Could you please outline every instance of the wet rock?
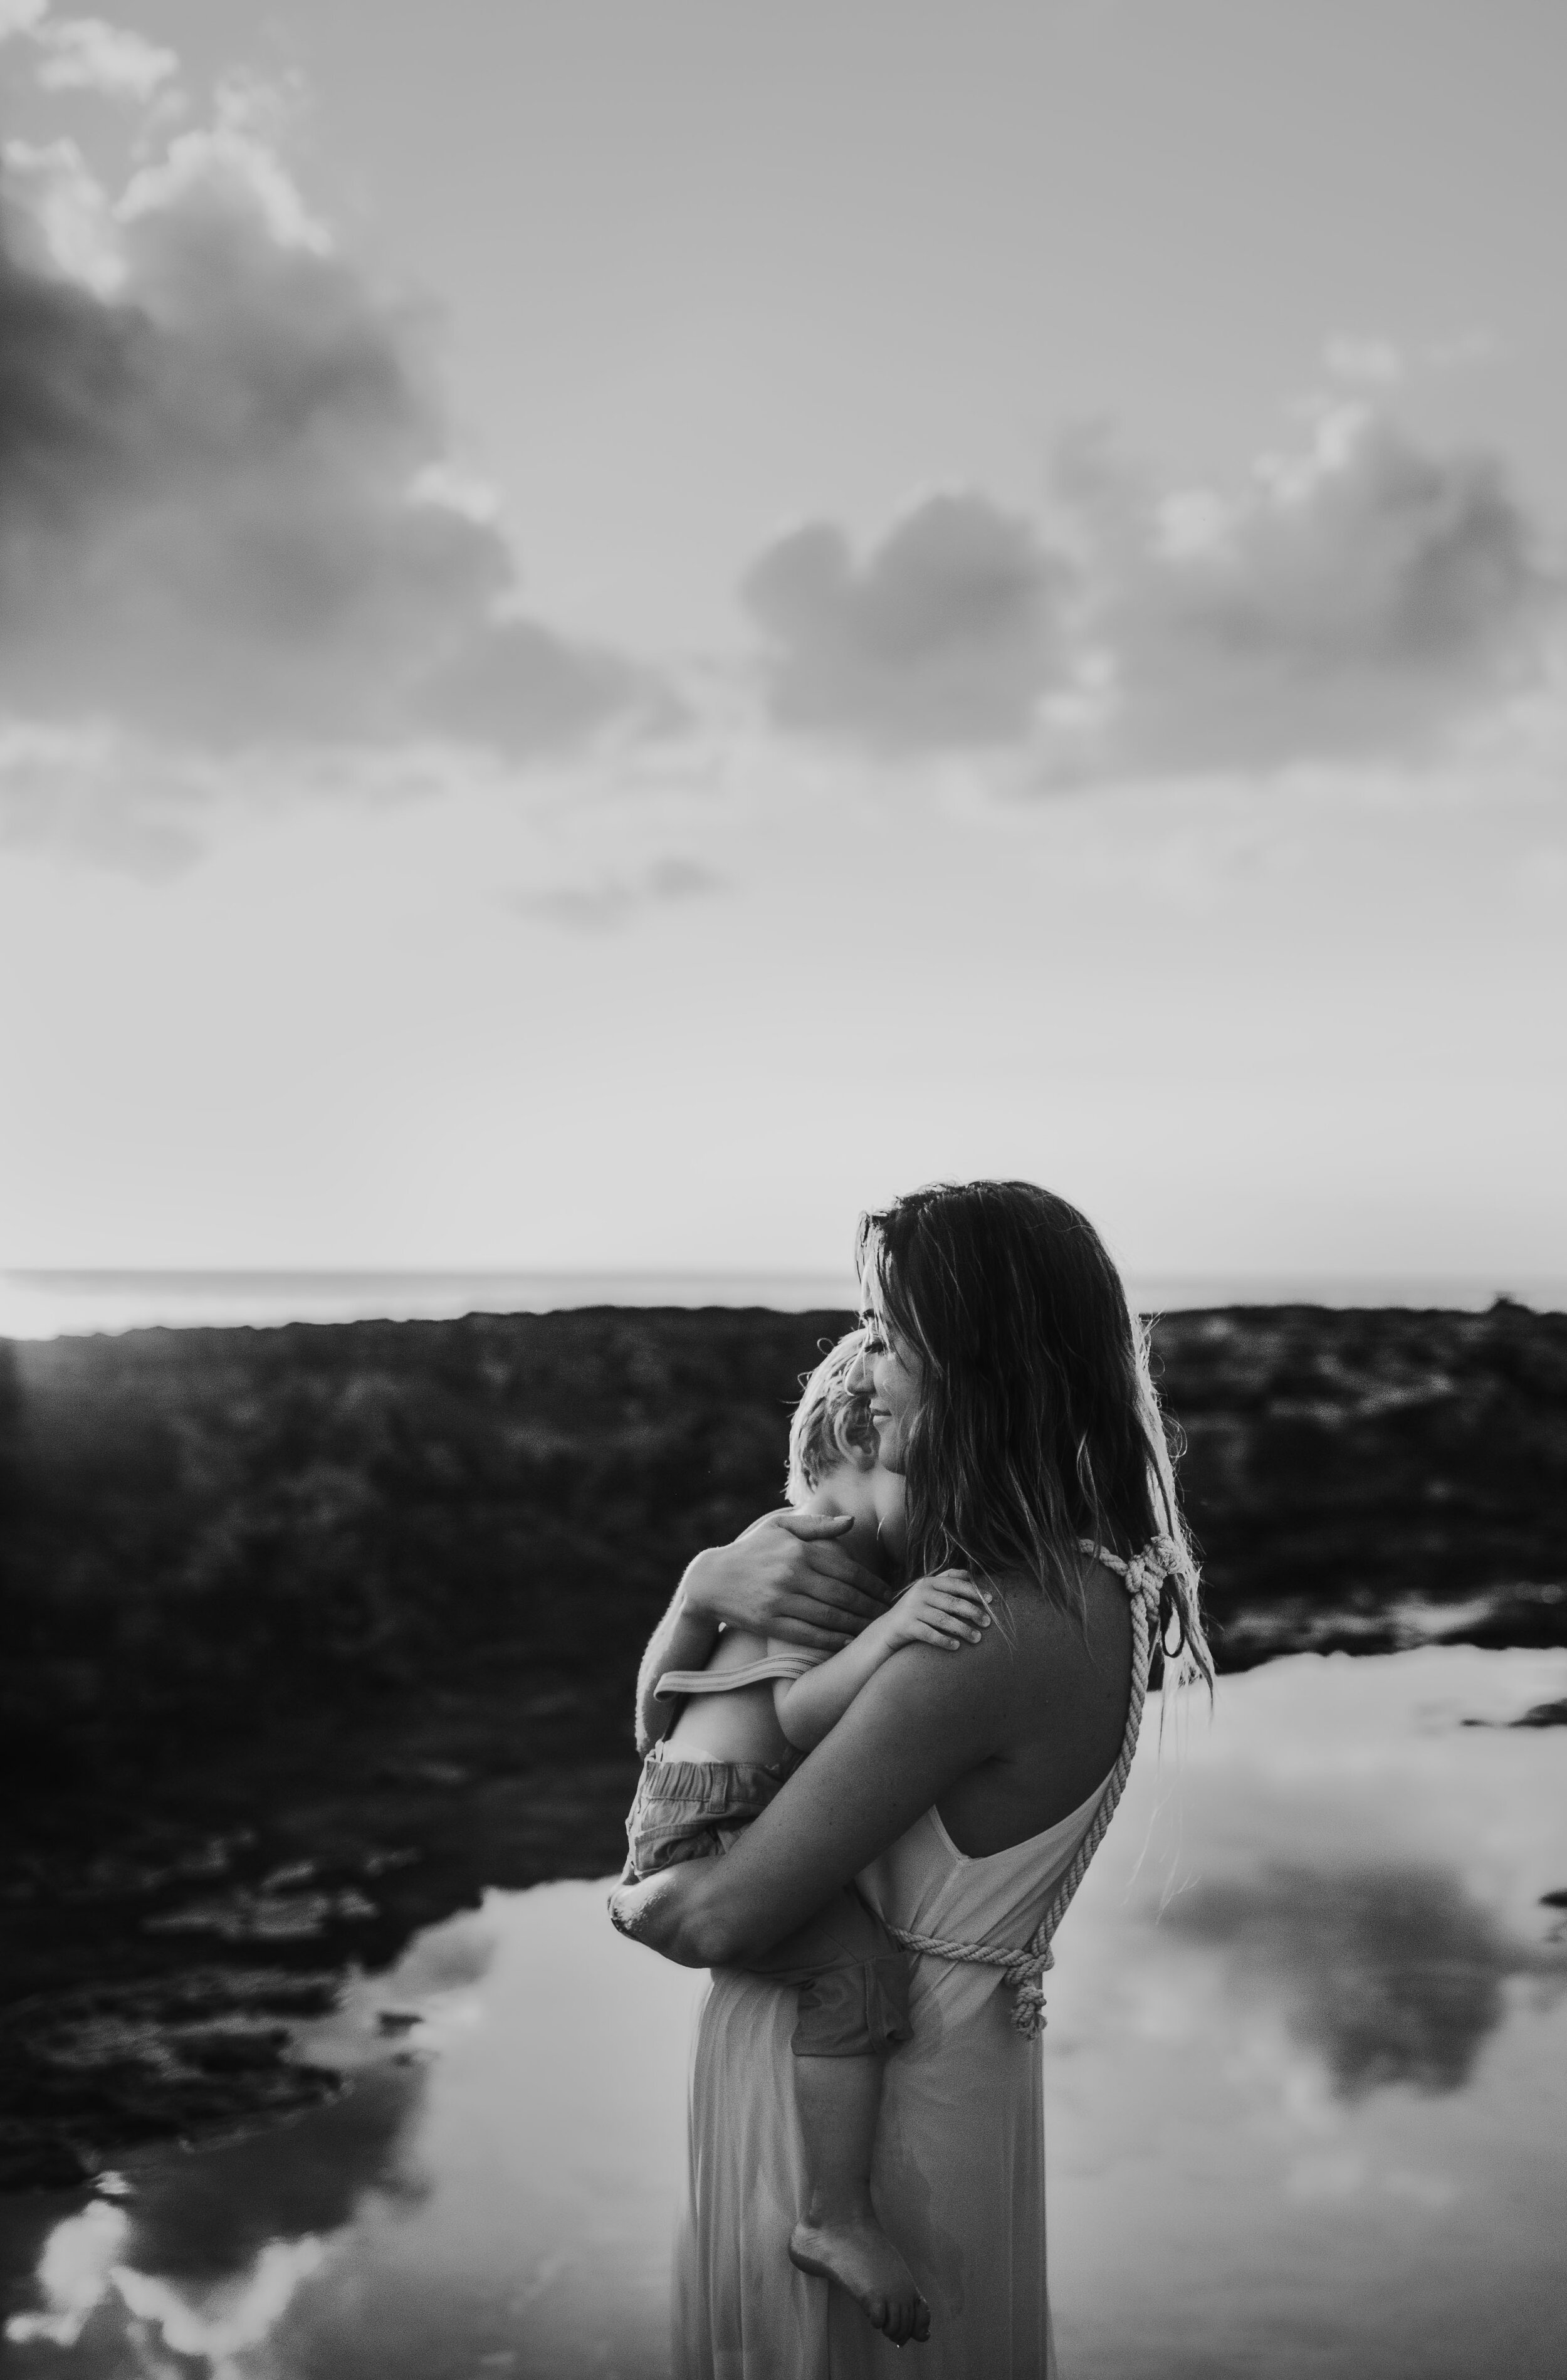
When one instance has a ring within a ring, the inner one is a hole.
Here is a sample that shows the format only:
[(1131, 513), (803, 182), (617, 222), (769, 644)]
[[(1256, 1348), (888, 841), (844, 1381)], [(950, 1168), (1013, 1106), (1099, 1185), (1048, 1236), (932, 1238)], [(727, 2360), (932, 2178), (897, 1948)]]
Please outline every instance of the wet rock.
[(416, 1846), (368, 1852), (360, 1862), (360, 1873), (368, 1879), (417, 1864), (425, 1855)]
[(229, 1942), (302, 1940), (320, 1937), (332, 1925), (362, 1923), (378, 1915), (376, 1905), (353, 1888), (339, 1890), (288, 1895), (239, 1890), (222, 1899), (195, 1903), (141, 1920), (143, 1932), (153, 1935), (210, 1935)]
[(93, 2179), (94, 2162), (90, 2153), (78, 2148), (59, 2134), (53, 2125), (0, 2116), (0, 2191), (72, 2191)]
[(0, 2075), (0, 2188), (63, 2188), (95, 2173), (117, 2151), (156, 2140), (194, 2140), (237, 2130), (259, 2116), (292, 2113), (334, 2094), (341, 2086), (337, 2074), (293, 2056), (295, 2022), (328, 2011), (336, 2000), (337, 1978), (326, 1973), (208, 1967), (36, 1998), (7, 2009)]
[(264, 1895), (296, 1889), (314, 1881), (319, 1873), (318, 1863), (310, 1859), (292, 1861), (275, 1868), (262, 1878), (260, 1889)]
[(453, 1790), (473, 1782), (473, 1771), (461, 1763), (437, 1759), (404, 1759), (382, 1762), (378, 1772), (381, 1779), (389, 1784)]

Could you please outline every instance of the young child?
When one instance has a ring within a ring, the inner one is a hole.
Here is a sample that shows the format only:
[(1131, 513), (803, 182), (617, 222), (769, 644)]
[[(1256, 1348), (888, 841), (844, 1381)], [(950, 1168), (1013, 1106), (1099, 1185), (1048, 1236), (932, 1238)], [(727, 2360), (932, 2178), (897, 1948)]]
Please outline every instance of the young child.
[[(898, 1645), (922, 1641), (957, 1647), (989, 1621), (982, 1590), (959, 1574), (912, 1584), (847, 1647), (828, 1658), (726, 1627), (702, 1670), (671, 1668), (657, 1680), (657, 1695), (678, 1703), (673, 1726), (648, 1755), (628, 1821), (628, 1877), (642, 1878), (678, 1862), (720, 1855), (772, 1799), (801, 1757), (828, 1734), (862, 1686)], [(801, 2268), (840, 2283), (877, 2326), (898, 2338), (928, 2337), (930, 2316), (901, 2256), (877, 2223), (868, 2182), (886, 2052), (910, 2036), (906, 1958), (852, 1888), (845, 1886), (819, 1914), (746, 1970), (800, 1988), (792, 2068), (809, 2200), (790, 2237), (790, 2256)], [(848, 1386), (864, 1335), (857, 1330), (841, 1339), (807, 1381), (790, 1427), (788, 1501), (805, 1512), (850, 1515), (854, 1525), (838, 1543), (882, 1577), (894, 1578), (901, 1560), (903, 1478), (879, 1467), (866, 1396)], [(670, 1657), (697, 1649), (696, 1622), (684, 1645), (678, 1630)]]

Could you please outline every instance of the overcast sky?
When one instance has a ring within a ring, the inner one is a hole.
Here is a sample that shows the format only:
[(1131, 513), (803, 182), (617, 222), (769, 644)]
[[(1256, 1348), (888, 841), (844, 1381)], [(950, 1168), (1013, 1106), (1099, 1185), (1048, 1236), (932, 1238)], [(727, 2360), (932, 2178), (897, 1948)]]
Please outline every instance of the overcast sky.
[(111, 21), (0, 0), (5, 153), (0, 290), (0, 1255), (12, 1265), (841, 1266), (858, 1207), (934, 1175), (1026, 1172), (1086, 1205), (1132, 1271), (1567, 1276), (1565, 313), (1567, 17), (1553, 0), (805, 0), (739, 9), (729, 0), (131, 0)]

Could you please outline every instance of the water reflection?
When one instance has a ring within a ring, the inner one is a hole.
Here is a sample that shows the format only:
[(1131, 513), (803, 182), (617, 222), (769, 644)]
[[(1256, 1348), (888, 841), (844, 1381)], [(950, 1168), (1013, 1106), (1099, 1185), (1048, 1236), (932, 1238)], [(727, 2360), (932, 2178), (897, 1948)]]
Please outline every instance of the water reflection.
[[(1146, 1745), (1119, 1819), (1061, 1938), (1047, 2030), (1052, 2289), (1067, 2380), (1289, 2380), (1353, 2370), (1358, 2380), (1557, 2374), (1566, 2326), (1555, 2276), (1567, 2156), (1567, 1947), (1551, 1937), (1567, 1877), (1567, 1735), (1507, 1723), (1562, 1691), (1561, 1657), (1439, 1648), (1362, 1662), (1307, 1657), (1225, 1682), (1218, 1723)], [(422, 1937), (392, 1974), (363, 1983), (309, 2046), (358, 2070), (345, 2099), (248, 2142), (138, 2168), (128, 2196), (73, 2204), (14, 2268), (10, 2350), (29, 2380), (397, 2380), (663, 2374), (668, 2240), (683, 2154), (685, 2039), (695, 1980), (622, 1944), (604, 1923), (601, 1887), (570, 1884), (504, 1897)]]
[(1480, 2046), (1504, 2014), (1503, 1978), (1537, 1963), (1524, 1945), (1504, 1936), (1490, 1914), (1451, 1873), (1434, 1867), (1391, 1865), (1332, 1872), (1280, 1864), (1249, 1884), (1218, 1884), (1194, 1890), (1169, 1912), (1175, 1929), (1228, 1949), (1239, 1988), (1276, 1996), (1296, 2038), (1320, 2052), (1337, 2093), (1352, 2101), (1380, 2086), (1401, 2082), (1427, 2092), (1454, 2091), (1469, 2081)]
[(45, 2242), (37, 2273), (47, 2307), (14, 2317), (6, 2328), (12, 2345), (72, 2349), (68, 2369), (84, 2374), (166, 2374), (165, 2350), (225, 2380), (240, 2380), (249, 2354), (277, 2332), (301, 2287), (319, 2274), (339, 2248), (370, 2194), (412, 2205), (424, 2192), (399, 2162), (428, 2078), (412, 2068), (364, 2071), (350, 2093), (306, 2123), (282, 2126), (233, 2148), (151, 2167), (130, 2186), (119, 2180), (55, 2227)]
[(166, 2165), (141, 2178), (134, 2198), (136, 2253), (141, 2265), (180, 2286), (202, 2289), (252, 2266), (273, 2242), (332, 2239), (348, 2225), (369, 2191), (412, 2205), (427, 2185), (403, 2166), (404, 2143), (416, 2119), (428, 2078), (422, 2070), (395, 2069), (364, 2071), (349, 2094), (313, 2120), (261, 2134), (236, 2154), (214, 2153), (202, 2158), (203, 2188), (193, 2192), (187, 2165)]
[(1567, 1882), (1567, 1739), (1508, 1723), (1562, 1687), (1562, 1657), (1429, 1648), (1381, 1659), (1304, 1657), (1224, 1683), (1219, 1718), (1140, 1767), (1125, 1831), (1114, 1831), (1063, 1937), (1053, 1983), (1048, 2080), (1052, 2291), (1067, 2380), (1286, 2380), (1352, 2372), (1357, 2380), (1469, 2380), (1477, 2371), (1555, 2380), (1567, 2323), (1558, 2274), (1560, 2214), (1567, 2185), (1567, 1966), (1541, 1898)]

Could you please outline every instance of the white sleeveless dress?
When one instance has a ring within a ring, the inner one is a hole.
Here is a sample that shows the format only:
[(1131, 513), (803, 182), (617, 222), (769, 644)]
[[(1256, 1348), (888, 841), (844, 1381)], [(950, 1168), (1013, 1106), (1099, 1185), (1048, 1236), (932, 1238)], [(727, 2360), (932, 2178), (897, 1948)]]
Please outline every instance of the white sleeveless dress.
[[(1164, 1578), (1185, 1563), (1179, 1548), (1161, 1535), (1128, 1560), (1085, 1539), (1079, 1547), (1122, 1577), (1132, 1601), (1132, 1683), (1121, 1750), (1109, 1774), (1079, 1807), (1051, 1828), (993, 1854), (972, 1859), (958, 1851), (932, 1808), (859, 1875), (858, 1885), (880, 1918), (909, 1947), (912, 2036), (886, 2059), (871, 2182), (876, 2210), (932, 2309), (931, 2339), (909, 2350), (921, 2380), (1054, 2380), (1055, 2364), (1046, 2283), (1042, 2048), (1043, 1987), (1052, 1936), (1115, 1810), (1136, 1749)], [(807, 2192), (790, 2070), (796, 1993), (759, 1977), (717, 1970), (696, 2011), (689, 2103), (688, 2188), (677, 2231), (672, 2309), (674, 2380), (886, 2380), (902, 2357), (843, 2291), (792, 2266), (787, 2242)], [(978, 1962), (977, 1949), (1014, 1953), (1000, 1965)]]
[[(912, 2039), (886, 2061), (873, 2179), (875, 2205), (933, 2310), (930, 2342), (901, 2351), (872, 2329), (851, 2299), (789, 2262), (788, 2239), (806, 2195), (789, 2050), (797, 1995), (730, 1970), (715, 1973), (697, 2011), (691, 2081), (688, 2193), (677, 2237), (673, 2311), (676, 2380), (862, 2380), (912, 2366), (922, 2380), (1044, 2380), (1055, 2373), (1045, 2271), (1042, 2044), (1014, 2028), (1009, 1990), (996, 1968), (911, 1955)], [(933, 1809), (861, 1874), (859, 1884), (881, 1917), (907, 1931), (1011, 1945), (1028, 1939), (1090, 1829), (1105, 1787), (1052, 1828), (985, 1858), (960, 1854)]]

